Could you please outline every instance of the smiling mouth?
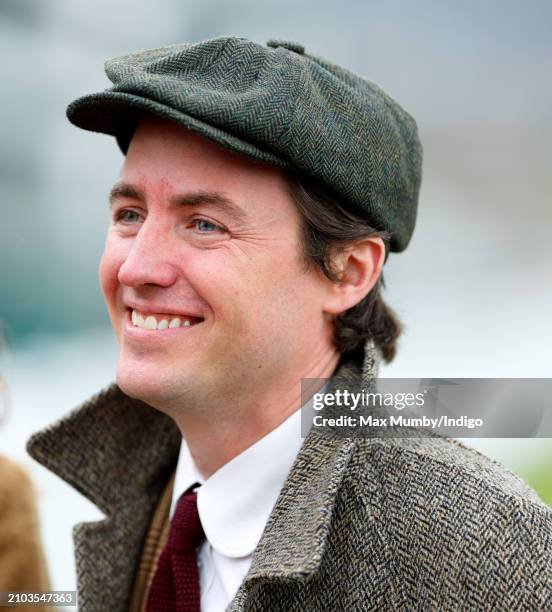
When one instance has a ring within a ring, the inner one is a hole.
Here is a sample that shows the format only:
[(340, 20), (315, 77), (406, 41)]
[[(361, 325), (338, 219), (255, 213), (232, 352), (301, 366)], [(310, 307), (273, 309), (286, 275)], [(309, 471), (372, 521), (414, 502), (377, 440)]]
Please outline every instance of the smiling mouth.
[(185, 315), (173, 316), (175, 315), (143, 313), (132, 309), (130, 319), (133, 326), (149, 331), (170, 329), (174, 329), (182, 327), (187, 328), (202, 322), (202, 318)]

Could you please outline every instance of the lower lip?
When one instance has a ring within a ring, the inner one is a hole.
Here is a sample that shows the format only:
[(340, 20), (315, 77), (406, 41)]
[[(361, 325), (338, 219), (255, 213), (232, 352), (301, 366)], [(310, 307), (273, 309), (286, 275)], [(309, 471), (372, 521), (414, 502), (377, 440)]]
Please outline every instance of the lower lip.
[(186, 327), (170, 328), (159, 330), (149, 330), (136, 326), (132, 323), (131, 310), (127, 310), (124, 317), (124, 322), (123, 331), (126, 336), (142, 340), (158, 341), (159, 340), (168, 339), (185, 334), (189, 334), (202, 325), (203, 321)]

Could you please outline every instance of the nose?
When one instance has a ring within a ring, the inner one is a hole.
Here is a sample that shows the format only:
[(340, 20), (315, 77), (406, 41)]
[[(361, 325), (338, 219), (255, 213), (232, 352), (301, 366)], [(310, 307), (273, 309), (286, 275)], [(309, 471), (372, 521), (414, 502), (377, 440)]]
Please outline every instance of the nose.
[(161, 228), (151, 225), (146, 221), (138, 233), (132, 240), (132, 245), (119, 269), (118, 276), (119, 282), (123, 285), (135, 288), (146, 286), (154, 286), (169, 287), (176, 281), (177, 275), (176, 268), (171, 264), (169, 255), (170, 241)]

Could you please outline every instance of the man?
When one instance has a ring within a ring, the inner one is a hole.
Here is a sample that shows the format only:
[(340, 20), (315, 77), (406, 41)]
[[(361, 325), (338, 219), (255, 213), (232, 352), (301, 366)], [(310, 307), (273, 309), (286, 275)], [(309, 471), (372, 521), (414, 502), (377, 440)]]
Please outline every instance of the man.
[(381, 298), (382, 267), (389, 252), (404, 250), (413, 232), (421, 173), (421, 150), (414, 120), (378, 87), (320, 58), (309, 56), (299, 44), (271, 41), (266, 46), (228, 37), (190, 45), (179, 45), (136, 53), (108, 62), (105, 70), (115, 85), (110, 90), (76, 100), (68, 109), (69, 120), (81, 127), (114, 135), (126, 156), (122, 174), (111, 193), (111, 223), (100, 267), (101, 285), (120, 348), (117, 383), (54, 426), (30, 439), (29, 453), (81, 491), (107, 515), (104, 522), (78, 525), (75, 534), (80, 610), (223, 610), (550, 609), (552, 513), (522, 481), (482, 456), (453, 441), (434, 437), (405, 439), (343, 437), (311, 429), (303, 442), (299, 431), (302, 379), (328, 379), (331, 389), (372, 384), (380, 355), (392, 360), (401, 326)]

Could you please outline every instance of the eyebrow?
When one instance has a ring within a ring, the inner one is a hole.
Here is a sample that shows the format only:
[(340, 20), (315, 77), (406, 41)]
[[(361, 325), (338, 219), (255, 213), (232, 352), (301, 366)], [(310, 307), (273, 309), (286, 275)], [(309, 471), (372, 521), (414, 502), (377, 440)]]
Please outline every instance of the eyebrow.
[[(238, 221), (244, 221), (247, 217), (246, 212), (232, 200), (223, 194), (215, 191), (202, 191), (198, 191), (181, 194), (171, 197), (170, 202), (170, 206), (175, 208), (188, 207), (195, 207), (201, 205), (209, 205), (214, 206), (234, 217)], [(129, 183), (123, 182), (119, 182), (111, 189), (109, 197), (110, 206), (113, 206), (115, 200), (119, 198), (129, 198), (144, 202), (146, 197), (141, 189)]]

